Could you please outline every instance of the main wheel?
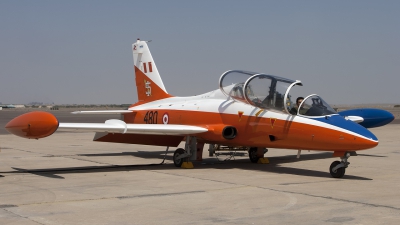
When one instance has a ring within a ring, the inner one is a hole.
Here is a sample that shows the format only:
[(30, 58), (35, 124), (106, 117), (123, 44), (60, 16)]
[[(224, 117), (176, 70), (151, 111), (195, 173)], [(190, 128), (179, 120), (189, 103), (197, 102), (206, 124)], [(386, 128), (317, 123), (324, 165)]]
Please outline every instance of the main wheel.
[(181, 167), (182, 163), (184, 162), (184, 158), (177, 159), (175, 159), (179, 156), (183, 154), (184, 154), (185, 151), (183, 150), (185, 149), (179, 148), (174, 152), (173, 158), (174, 164), (177, 167)]
[(333, 171), (333, 168), (340, 164), (342, 162), (338, 161), (335, 161), (331, 164), (330, 169), (330, 173), (332, 177), (337, 178), (342, 178), (344, 176), (345, 172), (345, 169), (347, 168), (343, 167), (339, 168), (335, 171)]
[(253, 163), (257, 163), (259, 159), (259, 157), (257, 155), (257, 148), (255, 147), (251, 147), (253, 148), (250, 148), (248, 152), (250, 161)]

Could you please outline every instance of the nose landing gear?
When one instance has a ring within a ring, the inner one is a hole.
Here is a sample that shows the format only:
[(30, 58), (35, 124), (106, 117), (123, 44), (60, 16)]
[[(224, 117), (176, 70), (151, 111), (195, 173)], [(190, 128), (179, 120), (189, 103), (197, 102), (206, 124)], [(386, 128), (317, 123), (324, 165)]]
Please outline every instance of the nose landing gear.
[(349, 158), (351, 154), (348, 152), (346, 152), (342, 158), (341, 156), (341, 161), (334, 161), (330, 166), (330, 173), (332, 177), (337, 178), (341, 178), (344, 176), (346, 168), (347, 168), (350, 163), (349, 161), (348, 163), (348, 158)]

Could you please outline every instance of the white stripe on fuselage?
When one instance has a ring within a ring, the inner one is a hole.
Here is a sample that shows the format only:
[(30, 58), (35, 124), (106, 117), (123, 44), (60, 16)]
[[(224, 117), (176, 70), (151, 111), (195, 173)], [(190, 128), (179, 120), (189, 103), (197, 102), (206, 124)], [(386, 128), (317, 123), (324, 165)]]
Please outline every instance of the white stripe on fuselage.
[[(151, 102), (129, 108), (129, 110), (137, 111), (142, 110), (174, 110), (193, 111), (202, 112), (217, 113), (237, 115), (238, 111), (242, 111), (244, 116), (256, 116), (255, 114), (261, 110), (260, 108), (238, 101), (236, 101), (225, 95), (218, 89), (198, 96), (182, 97), (172, 97)], [(354, 132), (326, 123), (316, 120), (300, 116), (296, 116), (282, 112), (267, 110), (265, 110), (257, 116), (259, 117), (268, 118), (274, 118), (280, 120), (285, 120), (310, 125), (316, 126), (346, 133), (368, 140), (378, 142), (376, 141)]]

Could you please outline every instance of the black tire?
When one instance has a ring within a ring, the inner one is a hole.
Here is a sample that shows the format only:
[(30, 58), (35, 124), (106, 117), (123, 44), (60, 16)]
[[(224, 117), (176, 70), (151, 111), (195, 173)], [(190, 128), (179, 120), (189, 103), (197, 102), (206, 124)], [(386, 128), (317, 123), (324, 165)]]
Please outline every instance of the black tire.
[(177, 160), (176, 158), (180, 155), (181, 155), (185, 153), (185, 150), (181, 148), (178, 148), (174, 153), (173, 157), (174, 165), (177, 167), (181, 167), (182, 163), (184, 162), (185, 158), (182, 158)]
[(342, 178), (344, 176), (346, 168), (344, 167), (342, 167), (338, 169), (334, 172), (333, 169), (335, 167), (341, 163), (340, 161), (334, 161), (330, 166), (330, 173), (333, 178)]
[(257, 156), (257, 147), (253, 147), (251, 148), (250, 148), (248, 152), (250, 161), (253, 163), (257, 163), (260, 157)]

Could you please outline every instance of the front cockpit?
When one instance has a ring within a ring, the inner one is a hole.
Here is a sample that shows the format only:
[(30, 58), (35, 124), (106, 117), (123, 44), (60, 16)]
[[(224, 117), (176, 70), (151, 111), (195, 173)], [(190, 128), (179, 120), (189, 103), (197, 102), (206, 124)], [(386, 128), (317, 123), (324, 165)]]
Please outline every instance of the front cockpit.
[(307, 96), (301, 103), (299, 107), (298, 114), (300, 115), (313, 117), (318, 116), (324, 116), (328, 115), (337, 114), (337, 112), (327, 103), (319, 96), (315, 94), (314, 94)]
[(221, 75), (219, 82), (220, 90), (227, 96), (234, 100), (246, 103), (262, 109), (266, 109), (288, 114), (310, 117), (330, 115), (336, 113), (322, 98), (317, 95), (313, 95), (307, 96), (301, 104), (293, 103), (297, 99), (292, 99), (290, 92), (293, 86), (302, 86), (301, 81), (284, 78), (272, 75), (238, 70), (230, 70)]

